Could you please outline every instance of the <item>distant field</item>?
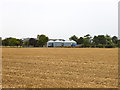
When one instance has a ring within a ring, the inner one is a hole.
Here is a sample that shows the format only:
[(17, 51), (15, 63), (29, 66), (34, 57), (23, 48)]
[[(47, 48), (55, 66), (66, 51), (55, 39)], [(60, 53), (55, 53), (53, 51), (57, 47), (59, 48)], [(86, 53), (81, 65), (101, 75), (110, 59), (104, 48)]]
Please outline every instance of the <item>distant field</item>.
[(116, 88), (118, 84), (118, 56), (118, 49), (116, 48), (109, 49), (101, 48), (102, 49), (94, 48), (3, 48), (2, 51), (3, 56), (2, 57), (3, 61), (2, 64), (3, 64), (2, 68), (3, 78), (2, 76), (3, 83), (2, 81), (3, 88), (53, 88), (68, 88), (66, 87), (73, 88)]

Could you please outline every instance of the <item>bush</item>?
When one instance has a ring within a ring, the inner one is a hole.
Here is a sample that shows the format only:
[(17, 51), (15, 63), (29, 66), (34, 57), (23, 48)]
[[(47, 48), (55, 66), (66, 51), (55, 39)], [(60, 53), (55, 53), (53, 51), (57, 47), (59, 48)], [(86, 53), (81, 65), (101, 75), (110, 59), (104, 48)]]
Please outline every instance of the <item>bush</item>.
[(103, 48), (104, 46), (101, 44), (99, 44), (95, 47), (99, 48)]
[(114, 48), (116, 46), (112, 45), (106, 45), (105, 48)]
[(84, 45), (83, 43), (82, 47), (85, 48), (89, 48), (91, 46), (89, 45)]
[(95, 45), (91, 45), (91, 48), (95, 48), (96, 46)]

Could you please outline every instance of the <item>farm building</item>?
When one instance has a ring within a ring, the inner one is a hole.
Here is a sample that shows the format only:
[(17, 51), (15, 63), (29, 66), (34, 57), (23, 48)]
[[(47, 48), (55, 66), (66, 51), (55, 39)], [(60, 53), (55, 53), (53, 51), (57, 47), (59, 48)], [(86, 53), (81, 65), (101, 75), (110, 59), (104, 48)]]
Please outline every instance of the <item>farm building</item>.
[(72, 41), (59, 40), (51, 40), (47, 42), (47, 47), (54, 47), (67, 46), (75, 46), (77, 43), (76, 42), (72, 40)]

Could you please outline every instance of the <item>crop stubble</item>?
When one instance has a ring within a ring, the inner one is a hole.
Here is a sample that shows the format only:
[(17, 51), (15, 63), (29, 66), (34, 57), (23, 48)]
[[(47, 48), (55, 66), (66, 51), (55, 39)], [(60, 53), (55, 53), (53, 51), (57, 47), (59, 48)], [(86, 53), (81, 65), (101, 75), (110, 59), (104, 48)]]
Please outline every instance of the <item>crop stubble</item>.
[(118, 49), (108, 49), (100, 48), (102, 49), (96, 48), (47, 48), (3, 48), (2, 53), (2, 87), (5, 88), (69, 88), (116, 88), (118, 84)]

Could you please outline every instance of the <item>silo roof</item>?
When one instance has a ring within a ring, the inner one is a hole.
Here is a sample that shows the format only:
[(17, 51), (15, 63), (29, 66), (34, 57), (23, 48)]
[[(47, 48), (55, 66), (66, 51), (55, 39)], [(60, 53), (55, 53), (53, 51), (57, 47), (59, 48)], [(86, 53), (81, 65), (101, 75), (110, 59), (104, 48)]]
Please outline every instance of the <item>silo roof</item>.
[(66, 43), (77, 43), (74, 41), (63, 41)]
[(63, 41), (56, 40), (56, 41), (53, 42), (59, 42), (63, 43)]
[(64, 43), (76, 43), (76, 42), (72, 40), (70, 41), (71, 40), (64, 41), (60, 41), (58, 40), (54, 41), (50, 40), (49, 42), (48, 40), (48, 43), (52, 42), (51, 43), (57, 42)]

